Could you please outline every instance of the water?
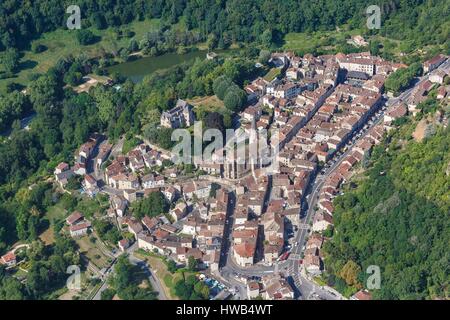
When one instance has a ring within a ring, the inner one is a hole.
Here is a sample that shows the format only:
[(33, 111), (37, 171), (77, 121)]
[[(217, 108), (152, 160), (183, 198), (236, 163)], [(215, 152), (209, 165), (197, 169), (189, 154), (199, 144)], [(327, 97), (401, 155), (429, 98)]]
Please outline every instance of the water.
[[(197, 58), (206, 59), (207, 50), (197, 50), (199, 51), (194, 51), (183, 54), (171, 53), (164, 54), (156, 57), (148, 57), (140, 58), (136, 60), (122, 63), (109, 67), (108, 70), (111, 74), (116, 72), (136, 83), (141, 81), (146, 76), (158, 70), (168, 69), (169, 68), (182, 63), (192, 61)], [(228, 50), (219, 50), (215, 52), (221, 55), (233, 51), (233, 49)]]

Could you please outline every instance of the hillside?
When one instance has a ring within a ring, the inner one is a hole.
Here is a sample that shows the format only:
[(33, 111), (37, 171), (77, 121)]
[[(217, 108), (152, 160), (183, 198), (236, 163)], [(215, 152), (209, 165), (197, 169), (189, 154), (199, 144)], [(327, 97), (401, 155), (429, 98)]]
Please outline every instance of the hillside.
[(329, 274), (328, 281), (341, 291), (350, 294), (364, 286), (366, 277), (365, 271), (369, 265), (378, 265), (381, 270), (381, 288), (372, 292), (375, 299), (420, 299), (449, 298), (449, 269), (450, 255), (447, 247), (450, 242), (450, 225), (449, 221), (450, 203), (450, 177), (447, 169), (450, 162), (450, 130), (440, 128), (434, 136), (425, 139), (420, 143), (411, 140), (405, 144), (407, 137), (397, 133), (392, 135), (391, 140), (373, 151), (372, 165), (363, 178), (353, 182), (344, 195), (335, 199), (335, 235), (326, 245), (325, 265)]

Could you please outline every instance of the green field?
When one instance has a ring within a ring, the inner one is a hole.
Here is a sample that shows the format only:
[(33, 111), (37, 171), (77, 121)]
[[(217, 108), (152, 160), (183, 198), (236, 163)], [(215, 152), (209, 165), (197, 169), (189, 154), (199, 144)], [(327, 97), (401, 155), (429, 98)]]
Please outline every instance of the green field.
[(347, 38), (350, 38), (351, 36), (360, 34), (361, 36), (361, 31), (357, 29), (349, 31), (345, 31), (341, 29), (333, 31), (302, 32), (304, 33), (288, 33), (284, 38), (284, 43), (282, 49), (286, 50), (290, 50), (302, 52), (310, 52), (317, 48), (320, 48), (332, 50), (334, 48), (334, 44), (339, 41), (343, 41)]

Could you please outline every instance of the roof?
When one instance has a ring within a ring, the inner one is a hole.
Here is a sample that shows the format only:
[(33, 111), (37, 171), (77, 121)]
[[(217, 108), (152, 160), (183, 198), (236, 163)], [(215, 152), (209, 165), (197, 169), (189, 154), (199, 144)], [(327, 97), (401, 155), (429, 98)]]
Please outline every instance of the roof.
[(353, 297), (358, 300), (371, 300), (372, 298), (371, 293), (369, 291), (365, 290), (360, 290), (356, 294), (355, 293)]
[(73, 232), (74, 232), (89, 228), (91, 226), (89, 222), (86, 222), (82, 223), (75, 225), (70, 226), (70, 231)]
[(78, 221), (79, 220), (84, 218), (83, 214), (78, 211), (74, 211), (70, 216), (66, 218), (66, 222), (71, 225)]
[(253, 257), (255, 252), (256, 247), (256, 243), (252, 242), (245, 242), (240, 244), (234, 245), (234, 250), (239, 256), (247, 258)]
[(9, 252), (2, 256), (1, 258), (4, 263), (8, 263), (16, 260), (16, 256), (12, 251), (10, 252)]

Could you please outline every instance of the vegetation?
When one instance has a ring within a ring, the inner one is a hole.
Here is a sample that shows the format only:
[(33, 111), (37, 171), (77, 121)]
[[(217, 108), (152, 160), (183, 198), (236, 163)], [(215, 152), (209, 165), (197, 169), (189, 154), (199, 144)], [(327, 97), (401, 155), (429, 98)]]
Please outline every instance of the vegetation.
[[(114, 269), (115, 271), (110, 283), (112, 287), (117, 293), (120, 299), (125, 300), (156, 300), (156, 294), (153, 290), (150, 283), (139, 267), (131, 264), (126, 255), (120, 255)], [(140, 281), (144, 278), (145, 286), (146, 287), (140, 286)]]
[(162, 193), (160, 191), (156, 192), (153, 192), (147, 197), (133, 204), (133, 215), (141, 220), (145, 216), (155, 217), (163, 213), (167, 213), (169, 208), (169, 204), (168, 204), (166, 199)]
[(381, 269), (381, 289), (373, 291), (374, 298), (385, 299), (415, 299), (448, 298), (448, 269), (449, 255), (447, 247), (450, 240), (448, 230), (450, 226), (446, 215), (450, 210), (449, 182), (447, 169), (450, 162), (449, 146), (450, 140), (450, 130), (441, 128), (432, 136), (419, 143), (411, 141), (402, 148), (404, 139), (409, 139), (410, 132), (406, 135), (401, 131), (390, 136), (385, 143), (375, 148), (371, 160), (371, 165), (366, 174), (367, 179), (354, 183), (355, 189), (346, 190), (344, 195), (336, 198), (334, 218), (336, 231), (332, 240), (325, 244), (325, 264), (329, 274), (327, 279), (328, 283), (334, 285), (342, 292), (349, 295), (364, 286), (368, 276), (365, 272), (369, 265), (378, 265)]
[(209, 299), (210, 292), (209, 288), (205, 283), (201, 281), (194, 275), (190, 275), (185, 278), (178, 280), (175, 285), (175, 294), (183, 300), (204, 300)]
[(422, 68), (420, 63), (413, 63), (407, 68), (402, 68), (391, 74), (388, 78), (385, 83), (385, 87), (387, 91), (390, 91), (397, 95), (402, 91), (406, 89), (411, 86), (414, 79), (422, 73)]

